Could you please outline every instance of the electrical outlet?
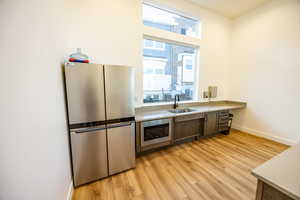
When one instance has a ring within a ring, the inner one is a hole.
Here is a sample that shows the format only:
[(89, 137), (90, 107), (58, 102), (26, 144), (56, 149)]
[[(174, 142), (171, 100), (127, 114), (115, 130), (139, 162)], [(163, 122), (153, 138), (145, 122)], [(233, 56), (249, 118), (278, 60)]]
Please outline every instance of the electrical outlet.
[(209, 98), (209, 92), (208, 91), (204, 91), (203, 94), (203, 98)]

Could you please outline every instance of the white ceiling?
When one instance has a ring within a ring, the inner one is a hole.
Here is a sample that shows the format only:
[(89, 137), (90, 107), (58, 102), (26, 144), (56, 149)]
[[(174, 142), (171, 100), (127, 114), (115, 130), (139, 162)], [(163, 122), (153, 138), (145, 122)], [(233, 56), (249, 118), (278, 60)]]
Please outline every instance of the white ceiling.
[(255, 8), (264, 3), (271, 0), (189, 0), (191, 1), (195, 3), (196, 3), (202, 7), (210, 9), (223, 15), (230, 18), (234, 18), (239, 16), (254, 8)]

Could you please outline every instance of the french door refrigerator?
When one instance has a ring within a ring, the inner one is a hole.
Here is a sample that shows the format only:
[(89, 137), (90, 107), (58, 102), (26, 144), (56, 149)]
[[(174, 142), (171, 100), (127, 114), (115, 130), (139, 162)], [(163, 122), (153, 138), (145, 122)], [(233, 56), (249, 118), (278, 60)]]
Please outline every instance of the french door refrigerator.
[(134, 112), (134, 72), (133, 68), (124, 66), (92, 64), (72, 63), (65, 64), (65, 76), (68, 110), (73, 175), (74, 185), (77, 186), (135, 167), (135, 135)]

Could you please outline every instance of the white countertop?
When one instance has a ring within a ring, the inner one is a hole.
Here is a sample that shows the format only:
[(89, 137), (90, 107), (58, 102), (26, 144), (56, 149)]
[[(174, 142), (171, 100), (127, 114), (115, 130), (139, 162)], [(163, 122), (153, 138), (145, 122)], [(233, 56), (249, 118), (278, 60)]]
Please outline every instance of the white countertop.
[(188, 107), (192, 109), (195, 111), (183, 113), (172, 113), (167, 110), (146, 111), (137, 112), (135, 116), (135, 118), (137, 122), (153, 120), (158, 119), (170, 118), (178, 116), (189, 115), (194, 114), (211, 112), (225, 110), (231, 110), (245, 108), (247, 104), (243, 103), (238, 103), (234, 102), (236, 103), (226, 103), (222, 104), (208, 105), (190, 106)]
[(292, 198), (298, 200), (300, 200), (300, 143), (294, 146), (293, 146), (287, 150), (258, 167), (253, 170), (252, 174), (262, 181), (278, 190)]

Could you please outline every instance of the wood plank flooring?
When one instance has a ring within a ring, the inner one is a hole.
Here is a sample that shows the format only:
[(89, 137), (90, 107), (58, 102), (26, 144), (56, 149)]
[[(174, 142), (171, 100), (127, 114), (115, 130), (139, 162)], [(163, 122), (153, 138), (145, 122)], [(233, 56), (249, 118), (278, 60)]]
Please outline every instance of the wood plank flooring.
[(72, 200), (179, 200), (254, 200), (255, 196), (257, 180), (250, 173), (252, 169), (268, 160), (288, 148), (288, 146), (233, 130), (229, 136), (219, 135), (214, 137), (176, 146), (140, 157), (137, 160), (136, 168), (120, 174), (75, 189)]

